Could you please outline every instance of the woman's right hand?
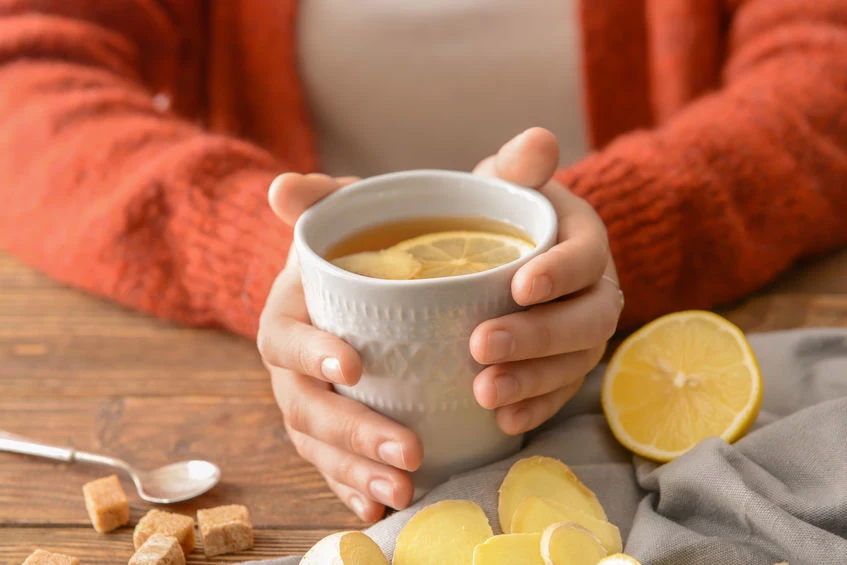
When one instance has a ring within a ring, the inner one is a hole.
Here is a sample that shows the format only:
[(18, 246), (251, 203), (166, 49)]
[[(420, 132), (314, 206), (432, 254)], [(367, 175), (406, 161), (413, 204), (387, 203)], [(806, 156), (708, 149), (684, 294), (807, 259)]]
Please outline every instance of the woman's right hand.
[[(420, 441), (412, 431), (354, 401), (335, 393), (332, 384), (354, 385), (361, 376), (361, 361), (355, 350), (341, 339), (311, 326), (306, 308), (297, 257), (292, 246), (287, 263), (273, 285), (261, 316), (257, 344), (264, 363), (271, 375), (274, 394), (283, 415), (285, 428), (298, 453), (316, 466), (336, 495), (364, 521), (371, 522), (382, 518), (386, 506), (400, 509), (409, 505), (413, 495), (413, 485), (408, 472), (417, 469), (422, 461), (423, 449)], [(269, 191), (269, 203), (281, 220), (293, 226), (299, 216), (316, 201), (356, 179), (286, 173), (274, 180)]]

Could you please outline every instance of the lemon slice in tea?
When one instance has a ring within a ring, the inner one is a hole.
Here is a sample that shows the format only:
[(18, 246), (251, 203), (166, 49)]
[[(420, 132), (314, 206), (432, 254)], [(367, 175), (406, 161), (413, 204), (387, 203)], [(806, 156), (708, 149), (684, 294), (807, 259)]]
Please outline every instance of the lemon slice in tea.
[(409, 280), (415, 278), (421, 269), (421, 263), (414, 258), (411, 254), (399, 251), (384, 250), (357, 253), (341, 257), (332, 261), (334, 265), (353, 273), (373, 278), (397, 280)]
[(612, 432), (625, 447), (642, 456), (658, 461), (671, 461), (710, 435), (732, 442), (741, 437), (757, 418), (762, 400), (762, 378), (754, 355), (742, 331), (726, 319), (710, 312), (686, 311), (668, 315), (651, 322), (626, 339), (611, 358), (602, 384), (602, 405)]
[(470, 274), (489, 270), (520, 258), (535, 248), (530, 242), (511, 236), (487, 232), (465, 231), (445, 231), (420, 236), (402, 242), (390, 248), (391, 251), (407, 253), (419, 262), (422, 267), (415, 277), (420, 279), (446, 277)]

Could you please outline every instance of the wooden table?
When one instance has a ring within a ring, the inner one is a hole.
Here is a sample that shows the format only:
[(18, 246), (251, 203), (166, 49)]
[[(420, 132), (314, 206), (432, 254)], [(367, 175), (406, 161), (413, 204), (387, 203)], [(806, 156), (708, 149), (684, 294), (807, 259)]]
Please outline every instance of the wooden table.
[[(190, 513), (200, 507), (239, 502), (249, 506), (257, 531), (254, 551), (214, 559), (219, 562), (269, 558), (301, 552), (330, 531), (362, 526), (325, 487), (319, 475), (296, 455), (287, 438), (264, 371), (252, 343), (217, 332), (180, 328), (140, 315), (59, 285), (0, 253), (0, 429), (46, 441), (125, 458), (147, 468), (177, 460), (206, 457), (223, 468), (223, 484), (196, 501), (174, 507), (176, 511)], [(125, 563), (133, 551), (130, 527), (110, 535), (97, 535), (90, 526), (82, 501), (81, 485), (104, 474), (102, 469), (48, 462), (10, 454), (0, 454), (0, 564), (19, 564), (36, 547), (72, 554), (85, 563)], [(847, 251), (799, 268), (753, 298), (726, 313), (747, 332), (813, 326), (847, 326)], [(132, 524), (152, 506), (140, 501), (128, 480), (122, 480), (131, 500)], [(196, 551), (189, 562), (208, 562)]]

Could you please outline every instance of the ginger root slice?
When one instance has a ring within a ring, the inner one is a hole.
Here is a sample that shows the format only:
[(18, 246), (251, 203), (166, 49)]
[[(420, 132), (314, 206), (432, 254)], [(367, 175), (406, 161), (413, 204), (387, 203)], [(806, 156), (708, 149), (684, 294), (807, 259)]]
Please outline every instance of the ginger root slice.
[(516, 509), (527, 497), (532, 496), (551, 499), (581, 511), (599, 520), (607, 521), (607, 516), (595, 494), (580, 481), (567, 465), (555, 458), (535, 456), (519, 460), (513, 464), (500, 486), (498, 512), (501, 528), (504, 533), (512, 533), (511, 524), (512, 517)]
[(593, 533), (579, 525), (571, 523), (557, 523), (548, 527), (542, 535), (540, 545), (541, 555), (545, 565), (595, 565), (608, 554), (600, 541)]
[(494, 536), (475, 547), (473, 554), (473, 565), (545, 565), (540, 552), (541, 533), (524, 533), (522, 534), (506, 534)]
[(345, 531), (332, 534), (318, 541), (302, 558), (300, 565), (389, 565), (388, 561), (377, 544), (369, 537), (363, 533), (356, 531)]
[(534, 496), (530, 496), (523, 500), (514, 511), (511, 521), (511, 532), (516, 533), (541, 533), (552, 524), (562, 522), (569, 522), (577, 524), (589, 530), (597, 536), (607, 551), (611, 554), (621, 553), (622, 549), (622, 541), (619, 529), (611, 523), (597, 519), (582, 511), (553, 500)]
[(483, 510), (474, 502), (463, 500), (444, 500), (425, 507), (414, 515), (399, 533), (396, 543), (392, 565), (473, 565), (474, 548), (494, 534)]

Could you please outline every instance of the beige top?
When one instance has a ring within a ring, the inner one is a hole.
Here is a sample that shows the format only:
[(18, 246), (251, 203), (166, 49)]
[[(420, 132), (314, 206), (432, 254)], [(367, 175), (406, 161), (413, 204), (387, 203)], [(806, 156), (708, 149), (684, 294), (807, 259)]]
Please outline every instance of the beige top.
[(575, 0), (303, 0), (300, 8), (298, 41), (301, 71), (316, 130), (322, 172), (334, 175), (370, 175), (394, 170), (431, 167), (467, 170), (518, 132), (532, 126), (544, 126), (559, 135), (563, 165), (587, 153), (587, 127), (582, 92), (581, 52)]

